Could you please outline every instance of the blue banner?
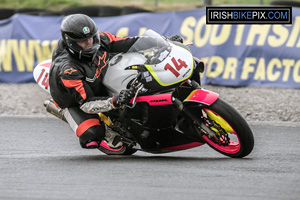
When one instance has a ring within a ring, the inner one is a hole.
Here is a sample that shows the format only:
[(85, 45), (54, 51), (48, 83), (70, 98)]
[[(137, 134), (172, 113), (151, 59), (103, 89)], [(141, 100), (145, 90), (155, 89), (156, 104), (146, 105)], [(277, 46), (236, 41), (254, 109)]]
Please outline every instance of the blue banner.
[[(300, 88), (300, 9), (293, 8), (293, 20), (292, 25), (277, 25), (273, 24), (257, 25), (206, 25), (206, 10), (203, 8), (194, 10), (158, 13), (141, 13), (121, 16), (93, 18), (100, 31), (107, 31), (121, 37), (141, 35), (146, 29), (152, 29), (163, 35), (169, 36), (177, 34), (184, 38), (184, 43), (194, 43), (190, 47), (194, 55), (205, 62), (206, 68), (203, 76), (202, 83), (207, 84), (234, 86), (269, 86), (295, 88)], [(63, 18), (62, 16), (34, 16), (17, 14), (8, 19), (0, 21), (0, 83), (25, 83), (34, 81), (32, 73), (34, 66), (47, 59), (51, 58), (52, 52), (60, 37), (60, 24)]]

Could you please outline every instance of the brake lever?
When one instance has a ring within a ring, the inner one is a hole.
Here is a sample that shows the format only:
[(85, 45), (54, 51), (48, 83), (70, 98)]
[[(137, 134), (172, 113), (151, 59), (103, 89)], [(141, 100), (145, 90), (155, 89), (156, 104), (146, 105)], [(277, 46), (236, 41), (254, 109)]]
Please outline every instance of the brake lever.
[(135, 89), (137, 88), (135, 95), (132, 102), (132, 106), (124, 105), (127, 107), (131, 109), (133, 109), (134, 108), (136, 104), (135, 101), (137, 96), (139, 92), (144, 86), (142, 83), (140, 83), (132, 89), (136, 90)]

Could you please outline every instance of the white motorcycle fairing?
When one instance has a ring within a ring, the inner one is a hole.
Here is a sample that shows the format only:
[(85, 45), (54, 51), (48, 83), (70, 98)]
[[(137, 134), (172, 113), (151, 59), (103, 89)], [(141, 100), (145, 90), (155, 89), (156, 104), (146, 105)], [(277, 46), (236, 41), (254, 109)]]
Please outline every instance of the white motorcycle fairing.
[(194, 65), (194, 59), (189, 49), (180, 43), (172, 42), (165, 39), (155, 32), (151, 30), (147, 30), (144, 35), (137, 40), (127, 53), (115, 55), (110, 62), (105, 76), (103, 80), (103, 83), (108, 90), (110, 95), (118, 94), (121, 90), (128, 89), (130, 82), (136, 78), (139, 72), (140, 74), (141, 72), (142, 82), (145, 89), (155, 90), (159, 90), (179, 84), (192, 76)]
[(134, 53), (118, 54), (115, 56), (110, 60), (108, 68), (104, 77), (103, 82), (104, 86), (107, 88), (109, 95), (113, 96), (114, 94), (118, 94), (121, 90), (126, 89), (128, 83), (136, 77), (138, 73), (138, 71), (134, 70), (125, 70), (126, 67), (134, 65), (138, 65), (145, 62), (146, 58), (140, 54), (136, 52), (132, 52)]
[(147, 69), (155, 79), (161, 86), (169, 86), (183, 81), (190, 77), (192, 75), (193, 71), (194, 64), (193, 57), (190, 51), (174, 44), (170, 43), (170, 44), (172, 48), (170, 53), (161, 63), (153, 65), (144, 65)]

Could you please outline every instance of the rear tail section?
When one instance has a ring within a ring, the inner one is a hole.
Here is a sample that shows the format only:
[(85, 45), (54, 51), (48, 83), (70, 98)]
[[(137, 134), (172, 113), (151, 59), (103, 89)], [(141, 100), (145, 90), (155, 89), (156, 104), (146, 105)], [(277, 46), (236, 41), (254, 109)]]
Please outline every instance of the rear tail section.
[(33, 72), (34, 78), (37, 84), (44, 90), (49, 93), (50, 93), (49, 82), (49, 73), (52, 62), (51, 58), (40, 63), (35, 67)]

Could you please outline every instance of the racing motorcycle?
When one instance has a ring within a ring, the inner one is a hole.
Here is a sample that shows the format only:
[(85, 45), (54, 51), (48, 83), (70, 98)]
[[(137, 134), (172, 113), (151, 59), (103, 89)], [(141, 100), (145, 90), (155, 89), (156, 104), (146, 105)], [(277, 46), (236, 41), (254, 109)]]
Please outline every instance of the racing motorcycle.
[[(139, 150), (151, 153), (166, 153), (198, 147), (207, 144), (213, 149), (227, 156), (235, 158), (242, 158), (251, 153), (254, 145), (254, 138), (250, 127), (240, 114), (231, 106), (220, 98), (218, 94), (204, 89), (201, 86), (199, 74), (204, 71), (204, 63), (193, 56), (188, 46), (179, 42), (171, 41), (152, 30), (147, 30), (135, 43), (128, 52), (115, 55), (110, 59), (109, 64), (103, 83), (111, 96), (117, 94), (124, 89), (132, 89), (135, 93), (129, 104), (106, 113), (99, 113), (99, 119), (117, 133), (122, 145), (118, 148), (111, 148), (104, 139), (101, 143), (99, 149), (104, 153), (110, 155), (130, 155)], [(35, 67), (34, 72), (35, 81), (45, 90), (49, 93), (48, 75), (52, 60), (46, 60)], [(47, 100), (44, 104), (47, 111), (64, 120), (61, 108), (55, 106), (52, 101)]]

